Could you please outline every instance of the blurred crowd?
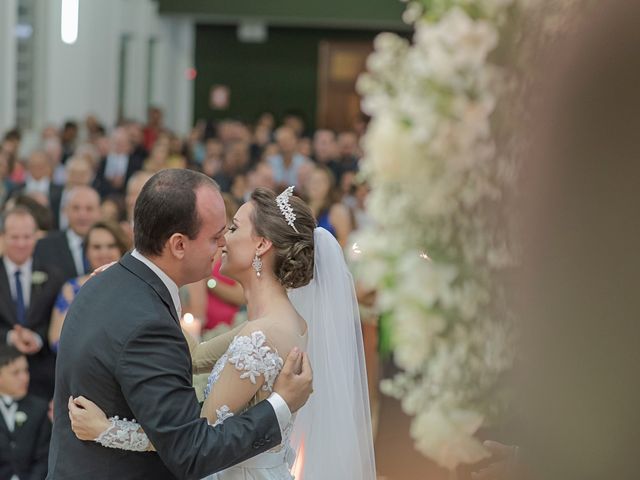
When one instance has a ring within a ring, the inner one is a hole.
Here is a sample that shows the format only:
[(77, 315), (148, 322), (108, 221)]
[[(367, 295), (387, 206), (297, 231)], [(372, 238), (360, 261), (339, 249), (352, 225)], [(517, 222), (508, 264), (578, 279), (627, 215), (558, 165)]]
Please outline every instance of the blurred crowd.
[[(307, 201), (321, 226), (331, 232), (345, 249), (350, 245), (353, 232), (371, 222), (364, 207), (369, 188), (358, 176), (361, 159), (360, 139), (365, 127), (364, 122), (352, 131), (336, 132), (324, 128), (309, 133), (301, 115), (287, 113), (279, 124), (271, 113), (264, 113), (251, 125), (235, 120), (198, 122), (187, 137), (182, 137), (164, 127), (162, 110), (150, 107), (147, 122), (124, 121), (109, 130), (91, 115), (82, 122), (68, 121), (61, 126), (44, 127), (35, 148), (27, 149), (17, 128), (4, 133), (0, 146), (0, 338), (0, 395), (8, 405), (28, 404), (47, 425), (52, 416), (48, 403), (53, 395), (55, 359), (65, 315), (77, 292), (96, 268), (117, 260), (133, 246), (133, 209), (142, 187), (153, 174), (165, 168), (186, 168), (199, 171), (214, 179), (222, 190), (229, 221), (256, 187), (269, 187), (277, 192), (293, 184), (296, 194)], [(187, 331), (207, 335), (242, 319), (244, 296), (239, 284), (221, 275), (216, 262), (208, 280), (181, 288), (183, 308), (189, 322), (197, 321), (196, 332), (193, 325), (185, 325)], [(48, 428), (20, 438), (26, 444), (16, 449), (14, 430), (21, 412), (0, 402), (5, 424), (13, 426), (7, 437), (11, 446), (5, 452), (0, 434), (0, 478), (45, 478), (47, 453), (43, 451)], [(16, 395), (19, 381), (24, 392)]]

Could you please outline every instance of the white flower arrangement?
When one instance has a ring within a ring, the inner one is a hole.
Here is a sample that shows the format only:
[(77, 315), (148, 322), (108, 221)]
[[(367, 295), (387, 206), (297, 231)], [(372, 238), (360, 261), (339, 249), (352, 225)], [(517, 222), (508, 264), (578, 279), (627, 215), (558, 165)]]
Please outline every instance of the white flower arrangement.
[(368, 208), (377, 225), (362, 232), (357, 240), (360, 252), (355, 267), (359, 280), (378, 290), (377, 308), (389, 319), (394, 360), (402, 370), (395, 378), (383, 382), (382, 391), (401, 399), (403, 410), (415, 417), (410, 431), (419, 450), (450, 470), (462, 463), (475, 463), (489, 454), (474, 436), (500, 403), (491, 397), (512, 362), (510, 319), (501, 293), (492, 282), (495, 275), (516, 263), (507, 234), (479, 212), (498, 204), (505, 193), (513, 188), (516, 168), (511, 157), (497, 153), (492, 117), (506, 88), (507, 72), (489, 59), (500, 40), (500, 30), (516, 0), (430, 0), (428, 12), (419, 1), (409, 1), (403, 19), (415, 27), (413, 43), (388, 32), (379, 35), (357, 87), (363, 96), (362, 108), (373, 118), (363, 141), (365, 156), (363, 172), (372, 186)]

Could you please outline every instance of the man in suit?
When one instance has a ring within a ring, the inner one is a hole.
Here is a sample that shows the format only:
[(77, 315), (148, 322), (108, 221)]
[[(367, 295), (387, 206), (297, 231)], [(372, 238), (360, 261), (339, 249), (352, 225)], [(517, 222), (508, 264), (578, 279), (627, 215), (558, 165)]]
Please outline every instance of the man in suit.
[(51, 207), (54, 217), (60, 230), (66, 230), (69, 226), (69, 221), (66, 212), (66, 208), (70, 195), (74, 188), (84, 186), (90, 186), (94, 176), (93, 168), (90, 160), (87, 156), (81, 155), (77, 155), (68, 159), (65, 165), (65, 172), (66, 180), (59, 202)]
[[(211, 426), (200, 415), (200, 408), (192, 384), (192, 366), (187, 342), (180, 328), (181, 307), (178, 292), (179, 286), (199, 281), (209, 275), (216, 252), (225, 242), (226, 218), (223, 199), (216, 184), (207, 176), (188, 170), (160, 171), (146, 183), (137, 201), (134, 214), (135, 250), (115, 265), (88, 281), (79, 292), (67, 315), (59, 345), (54, 412), (55, 416), (49, 461), (49, 478), (59, 480), (80, 478), (105, 479), (199, 479), (279, 445), (290, 415), (304, 404), (311, 391), (311, 370), (305, 355), (297, 351), (290, 354), (269, 398), (243, 414), (229, 418), (223, 425)], [(95, 443), (81, 441), (72, 433), (67, 407), (70, 396), (82, 395), (93, 401), (110, 416), (136, 418), (158, 453), (124, 451), (101, 447)], [(301, 373), (294, 373), (301, 361)]]
[(111, 137), (109, 154), (99, 164), (94, 182), (94, 186), (102, 198), (110, 194), (117, 193), (124, 194), (126, 184), (130, 177), (137, 171), (141, 169), (145, 158), (138, 155), (133, 155), (133, 148), (129, 134), (123, 126), (115, 129)]
[(40, 263), (55, 266), (63, 275), (65, 281), (88, 273), (89, 266), (84, 253), (83, 245), (85, 237), (90, 228), (100, 217), (100, 199), (98, 194), (93, 188), (86, 186), (78, 186), (69, 192), (65, 209), (69, 224), (69, 228), (60, 232), (54, 232), (37, 242), (34, 256)]
[(33, 255), (36, 239), (36, 222), (30, 211), (22, 207), (16, 207), (6, 213), (1, 223), (5, 247), (4, 256), (0, 257), (0, 338), (2, 342), (13, 346), (28, 357), (32, 379), (29, 392), (48, 400), (53, 396), (54, 374), (54, 357), (48, 347), (47, 334), (53, 305), (63, 283), (61, 275), (54, 269), (35, 260)]
[(29, 372), (27, 358), (14, 347), (0, 344), (0, 478), (9, 480), (43, 480), (47, 473), (47, 461), (51, 431), (51, 423), (48, 417), (48, 403), (37, 397), (27, 394), (29, 383)]
[(22, 194), (37, 196), (38, 195), (46, 199), (49, 206), (54, 214), (54, 228), (58, 228), (58, 220), (55, 213), (60, 204), (63, 188), (57, 185), (52, 182), (52, 176), (53, 172), (51, 159), (45, 151), (37, 150), (32, 153), (27, 162), (27, 172), (24, 184), (17, 187), (13, 190), (12, 195), (16, 196)]

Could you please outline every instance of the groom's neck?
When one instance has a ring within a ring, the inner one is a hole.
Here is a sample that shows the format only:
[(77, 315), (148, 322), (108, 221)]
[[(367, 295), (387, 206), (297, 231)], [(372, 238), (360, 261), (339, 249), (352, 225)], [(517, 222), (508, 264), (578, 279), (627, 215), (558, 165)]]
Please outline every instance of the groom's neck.
[(179, 266), (176, 261), (172, 258), (167, 258), (167, 256), (163, 255), (158, 256), (154, 255), (144, 255), (147, 259), (153, 263), (159, 268), (179, 287), (183, 286), (184, 282), (180, 274)]

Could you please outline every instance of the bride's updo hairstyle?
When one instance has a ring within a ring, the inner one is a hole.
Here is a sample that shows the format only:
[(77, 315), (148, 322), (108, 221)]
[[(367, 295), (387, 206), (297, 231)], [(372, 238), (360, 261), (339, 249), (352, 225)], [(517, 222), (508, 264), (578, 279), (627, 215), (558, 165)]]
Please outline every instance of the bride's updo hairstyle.
[(258, 187), (252, 194), (251, 199), (255, 208), (252, 215), (253, 228), (256, 234), (271, 241), (275, 252), (274, 272), (277, 278), (285, 288), (297, 288), (308, 284), (313, 277), (314, 265), (314, 231), (316, 224), (314, 217), (309, 207), (299, 197), (291, 196), (288, 201), (296, 217), (294, 222), (296, 230), (288, 224), (276, 201), (276, 195), (272, 190)]

